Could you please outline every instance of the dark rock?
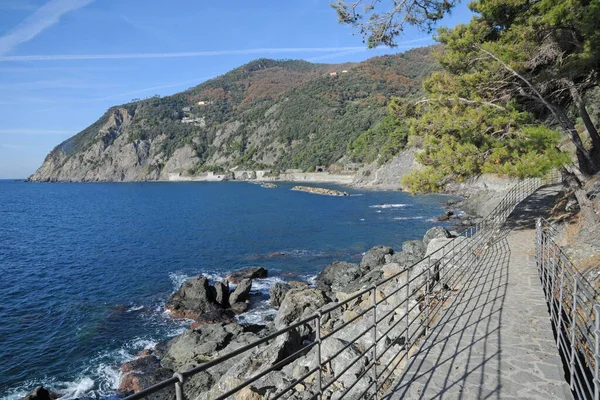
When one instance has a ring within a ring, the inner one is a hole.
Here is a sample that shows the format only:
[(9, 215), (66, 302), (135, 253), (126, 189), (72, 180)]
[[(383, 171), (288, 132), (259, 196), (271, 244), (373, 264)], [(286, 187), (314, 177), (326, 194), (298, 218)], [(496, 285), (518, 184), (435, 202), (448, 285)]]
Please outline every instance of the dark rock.
[(237, 286), (234, 291), (230, 294), (229, 299), (230, 304), (234, 304), (239, 302), (243, 302), (247, 300), (252, 286), (252, 279), (243, 279)]
[(282, 283), (278, 282), (273, 285), (270, 289), (269, 293), (270, 297), (270, 303), (273, 308), (278, 308), (283, 300), (287, 292), (292, 289), (291, 285), (287, 283)]
[(214, 286), (215, 288), (215, 299), (216, 303), (217, 303), (223, 307), (226, 307), (229, 302), (229, 289), (228, 282), (226, 281), (224, 282), (216, 282)]
[(38, 386), (24, 397), (20, 400), (55, 400), (61, 396), (57, 393), (49, 391), (42, 386)]
[(424, 258), (427, 248), (422, 240), (411, 240), (403, 243), (402, 252), (394, 254), (392, 257), (391, 262), (396, 263), (403, 267), (410, 266), (418, 262)]
[(249, 279), (266, 278), (268, 275), (268, 271), (261, 267), (251, 267), (238, 270), (226, 275), (226, 279), (230, 282), (234, 284), (238, 284), (244, 279)]
[(287, 292), (276, 316), (274, 324), (277, 329), (281, 329), (316, 312), (316, 310), (331, 301), (324, 291), (317, 288), (308, 288), (304, 289), (293, 289)]
[(200, 314), (217, 312), (223, 310), (216, 302), (215, 297), (215, 292), (214, 288), (210, 286), (207, 278), (199, 276), (186, 281), (167, 303), (165, 307), (172, 312), (173, 316), (180, 318), (200, 319)]
[(386, 255), (393, 255), (394, 253), (393, 249), (387, 246), (383, 246), (379, 245), (381, 246), (376, 246), (371, 249), (364, 255), (360, 264), (360, 268), (363, 270), (369, 271), (374, 269), (384, 264), (385, 262)]
[(302, 288), (310, 286), (308, 282), (302, 281), (297, 281), (296, 280), (287, 282), (292, 288)]
[(190, 328), (194, 329), (202, 325), (222, 323), (231, 323), (235, 321), (235, 315), (232, 310), (228, 310), (218, 309), (220, 310), (203, 313), (199, 315), (195, 322), (191, 324)]
[[(168, 342), (168, 350), (162, 360), (162, 365), (175, 371), (183, 371), (197, 366), (219, 355), (226, 354), (257, 340), (261, 337), (253, 331), (260, 332), (260, 330), (246, 329), (235, 322), (231, 324), (222, 324), (204, 325), (194, 330), (189, 330)], [(240, 363), (247, 353), (245, 353), (213, 366), (205, 371), (195, 375), (186, 380), (185, 387), (186, 398), (191, 399), (205, 398), (200, 396), (211, 390), (220, 379), (224, 377), (229, 369)], [(172, 395), (169, 400), (175, 399)]]
[(237, 302), (230, 305), (232, 311), (236, 314), (241, 314), (247, 311), (248, 307), (248, 303), (244, 302)]
[(445, 228), (437, 226), (430, 229), (426, 232), (423, 238), (423, 242), (426, 247), (432, 239), (437, 238), (450, 238), (451, 236), (450, 234)]
[(455, 215), (453, 211), (447, 211), (447, 212), (438, 217), (437, 220), (441, 222), (450, 220), (451, 219), (455, 217)]
[(323, 285), (327, 288), (330, 288), (334, 291), (338, 291), (345, 287), (350, 283), (360, 278), (366, 271), (361, 270), (360, 265), (341, 261), (336, 261), (329, 265), (317, 276), (316, 280), (319, 285)]
[[(163, 367), (155, 356), (150, 355), (135, 359), (122, 365), (121, 369), (122, 375), (119, 387), (118, 392), (125, 394), (129, 394), (141, 391), (142, 389), (170, 378), (173, 374), (173, 370)], [(170, 387), (152, 396), (148, 397), (150, 399), (161, 399), (174, 398), (174, 390)]]

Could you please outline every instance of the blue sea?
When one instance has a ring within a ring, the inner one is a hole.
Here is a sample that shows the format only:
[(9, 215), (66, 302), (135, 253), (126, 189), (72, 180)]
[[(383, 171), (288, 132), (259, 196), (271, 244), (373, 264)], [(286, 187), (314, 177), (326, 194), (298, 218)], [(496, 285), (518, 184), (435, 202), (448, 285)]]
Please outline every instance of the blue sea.
[(247, 183), (142, 183), (38, 184), (0, 180), (0, 399), (18, 399), (39, 384), (64, 394), (66, 398), (101, 398), (110, 396), (118, 385), (120, 364), (133, 358), (141, 351), (185, 330), (190, 321), (173, 320), (164, 310), (164, 304), (183, 281), (201, 273), (217, 281), (227, 272), (250, 266), (263, 266), (269, 270), (269, 278), (255, 282), (254, 310), (240, 318), (244, 322), (264, 323), (274, 315), (266, 302), (269, 285), (280, 280), (310, 280), (333, 260), (359, 261), (363, 253), (375, 245), (384, 244), (399, 249), (404, 240), (421, 238), (425, 231), (438, 223), (432, 220), (443, 212), (441, 203), (449, 198), (439, 195), (414, 196), (399, 192), (363, 191), (331, 185), (318, 185), (350, 192), (350, 197), (331, 197), (291, 191), (292, 183), (281, 183), (274, 190)]

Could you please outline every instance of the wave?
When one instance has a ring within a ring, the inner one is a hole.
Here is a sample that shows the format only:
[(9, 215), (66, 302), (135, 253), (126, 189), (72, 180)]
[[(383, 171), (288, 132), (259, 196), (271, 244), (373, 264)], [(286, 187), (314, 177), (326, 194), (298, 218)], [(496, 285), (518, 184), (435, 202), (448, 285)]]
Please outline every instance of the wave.
[(124, 312), (130, 313), (129, 312), (139, 311), (144, 309), (144, 306), (142, 305), (134, 305), (130, 307)]
[(371, 208), (388, 209), (391, 208), (400, 208), (409, 206), (409, 204), (379, 204), (377, 205), (372, 205), (368, 207)]
[(259, 303), (254, 305), (254, 307), (247, 312), (243, 314), (236, 316), (236, 320), (240, 323), (253, 324), (260, 325), (264, 325), (273, 320), (277, 314), (277, 310), (271, 307), (268, 300), (264, 300)]
[(173, 272), (168, 275), (172, 283), (174, 288), (173, 291), (177, 291), (186, 281), (194, 277), (181, 272)]
[(426, 218), (423, 216), (413, 216), (411, 217), (398, 217), (392, 218), (395, 220), (418, 220)]

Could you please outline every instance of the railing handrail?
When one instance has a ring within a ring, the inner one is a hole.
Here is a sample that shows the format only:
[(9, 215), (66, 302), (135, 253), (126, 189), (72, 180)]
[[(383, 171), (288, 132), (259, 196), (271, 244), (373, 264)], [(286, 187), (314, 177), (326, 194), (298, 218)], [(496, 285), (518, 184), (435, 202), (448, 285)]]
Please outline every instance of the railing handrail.
[[(377, 398), (380, 389), (379, 380), (385, 373), (389, 371), (383, 382), (385, 384), (404, 357), (390, 367), (400, 353), (393, 357), (389, 365), (381, 365), (380, 361), (394, 343), (386, 348), (382, 353), (377, 354), (377, 343), (384, 338), (400, 323), (404, 321), (406, 325), (400, 333), (405, 337), (405, 349), (426, 333), (443, 304), (443, 300), (431, 307), (432, 288), (443, 279), (454, 285), (468, 272), (469, 262), (478, 249), (494, 238), (496, 231), (505, 221), (516, 205), (542, 185), (544, 181), (538, 178), (529, 178), (519, 182), (510, 189), (499, 204), (481, 221), (424, 258), (375, 283), (353, 294), (345, 300), (327, 304), (313, 314), (269, 335), (189, 370), (175, 373), (173, 377), (128, 396), (123, 400), (136, 400), (146, 397), (174, 384), (177, 400), (183, 400), (183, 389), (185, 380), (190, 377), (251, 350), (299, 327), (309, 325), (314, 322), (315, 341), (275, 364), (280, 367), (307, 353), (310, 348), (317, 347), (317, 367), (310, 370), (302, 377), (293, 381), (270, 399), (279, 398), (313, 374), (317, 373), (318, 393), (315, 397), (320, 398), (325, 390), (361, 358), (370, 356), (366, 353), (372, 352), (371, 360), (356, 384), (369, 370), (373, 369), (373, 382), (363, 391), (361, 398), (375, 385), (374, 393), (370, 398)], [(345, 348), (324, 362), (321, 356), (321, 344), (347, 325), (342, 326), (322, 337), (321, 326), (322, 317), (368, 294), (373, 297), (373, 304), (358, 317), (365, 317), (372, 310), (373, 321), (361, 335), (352, 341), (346, 348), (371, 333), (373, 344), (352, 361), (351, 365), (324, 385), (321, 369), (328, 362), (339, 355)], [(377, 312), (377, 307), (404, 289), (407, 295), (392, 311), (404, 307), (405, 317), (400, 318), (387, 332), (378, 339), (377, 331), (378, 325), (390, 317), (389, 313), (381, 319)], [(377, 293), (380, 287), (400, 278), (406, 273), (406, 282), (398, 286), (392, 293), (377, 301)], [(247, 386), (268, 373), (274, 370), (274, 366), (270, 367), (216, 398), (223, 399)], [(411, 322), (410, 314), (417, 306), (409, 307), (414, 294), (424, 289), (424, 301), (426, 305)], [(420, 264), (428, 263), (426, 269), (411, 279), (410, 271)], [(411, 335), (411, 327), (424, 313), (426, 317)], [(427, 275), (425, 281), (414, 288), (414, 282), (419, 280), (423, 275)], [(461, 264), (448, 270), (447, 266), (457, 262)], [(341, 398), (352, 389), (347, 387)], [(378, 366), (382, 369), (381, 374), (376, 373)], [(458, 242), (458, 238), (467, 239)]]
[(555, 237), (558, 233), (549, 221), (543, 218), (538, 218), (536, 225), (536, 257), (541, 283), (550, 312), (550, 318), (555, 334), (556, 345), (565, 363), (569, 383), (574, 396), (579, 399), (600, 399), (600, 306), (595, 298), (596, 291), (591, 283), (580, 273), (561, 247), (557, 244)]

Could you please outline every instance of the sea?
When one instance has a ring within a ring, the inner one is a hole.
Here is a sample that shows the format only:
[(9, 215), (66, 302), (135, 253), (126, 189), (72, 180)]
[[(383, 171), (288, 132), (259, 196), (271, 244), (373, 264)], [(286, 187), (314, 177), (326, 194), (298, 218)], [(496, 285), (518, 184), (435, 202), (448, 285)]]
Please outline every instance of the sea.
[(441, 223), (435, 221), (449, 197), (441, 195), (413, 195), (395, 191), (366, 191), (331, 185), (318, 186), (350, 192), (348, 197), (331, 197), (290, 190), (294, 184), (278, 182), (278, 188), (268, 189), (248, 182), (108, 183), (29, 183), (0, 179), (0, 400), (19, 399), (39, 384), (62, 394), (64, 399), (113, 397), (120, 378), (120, 365), (143, 351), (184, 331), (191, 321), (173, 319), (163, 308), (171, 294), (187, 279), (202, 274), (213, 280), (221, 280), (227, 272), (250, 266), (261, 266), (269, 270), (269, 278), (254, 281), (251, 311), (240, 317), (240, 322), (266, 324), (276, 313), (268, 305), (268, 289), (275, 282), (293, 280), (311, 281), (327, 265), (336, 260), (359, 262), (363, 254), (373, 246), (383, 244), (399, 250), (403, 241), (421, 238), (428, 229)]

